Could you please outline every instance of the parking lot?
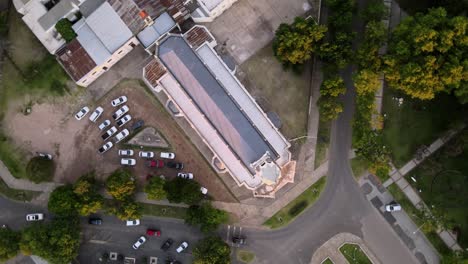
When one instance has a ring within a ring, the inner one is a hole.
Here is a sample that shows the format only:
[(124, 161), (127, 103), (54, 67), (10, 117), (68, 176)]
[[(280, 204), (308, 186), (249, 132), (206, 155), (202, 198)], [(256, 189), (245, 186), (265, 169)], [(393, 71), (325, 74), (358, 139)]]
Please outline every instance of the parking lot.
[[(69, 102), (34, 105), (30, 115), (26, 115), (16, 112), (11, 112), (5, 117), (7, 129), (9, 135), (20, 148), (31, 155), (37, 151), (52, 153), (57, 165), (54, 180), (61, 182), (73, 182), (82, 175), (93, 170), (103, 180), (114, 170), (122, 167), (117, 153), (119, 149), (127, 149), (123, 142), (131, 138), (133, 134), (103, 154), (98, 154), (98, 149), (105, 143), (101, 138), (102, 131), (98, 130), (98, 125), (108, 118), (112, 123), (107, 129), (116, 124), (111, 116), (120, 107), (111, 107), (111, 100), (123, 95), (128, 97), (127, 104), (132, 120), (122, 127), (118, 127), (118, 133), (125, 128), (129, 129), (136, 120), (144, 120), (146, 127), (154, 127), (168, 141), (170, 148), (164, 151), (174, 152), (176, 156), (175, 160), (184, 164), (183, 172), (192, 172), (195, 180), (208, 189), (208, 194), (216, 200), (232, 202), (234, 199), (216, 174), (168, 113), (158, 101), (145, 91), (144, 87), (136, 81), (127, 81), (120, 84), (99, 100), (94, 105), (88, 104), (91, 112), (78, 122), (73, 115), (85, 105)], [(144, 159), (137, 157), (140, 148), (134, 147), (134, 158), (136, 162), (136, 166), (130, 168), (141, 183), (145, 182), (148, 175), (163, 175), (167, 178), (175, 177), (178, 171), (167, 168), (156, 169), (146, 167)], [(101, 106), (105, 110), (96, 123), (92, 123), (88, 118), (97, 106)], [(153, 150), (157, 159), (162, 150)]]
[[(78, 259), (80, 263), (90, 263), (88, 264), (103, 263), (98, 260), (105, 253), (115, 252), (126, 257), (136, 258), (136, 263), (148, 263), (150, 257), (158, 257), (158, 263), (164, 263), (168, 256), (183, 263), (192, 263), (192, 251), (198, 240), (203, 237), (202, 233), (197, 229), (186, 225), (179, 220), (149, 217), (142, 218), (140, 226), (127, 227), (123, 221), (120, 221), (114, 217), (104, 216), (100, 216), (103, 220), (102, 226), (94, 226), (87, 224), (86, 219), (82, 219), (83, 233), (83, 241), (80, 250)], [(132, 246), (141, 235), (145, 235), (147, 240), (138, 250), (134, 250)], [(161, 237), (150, 237), (144, 234), (148, 228), (161, 230)], [(167, 252), (160, 249), (161, 245), (170, 237), (174, 242)], [(177, 253), (176, 248), (185, 240), (189, 245), (187, 249), (181, 253)], [(145, 258), (149, 259), (144, 262)]]

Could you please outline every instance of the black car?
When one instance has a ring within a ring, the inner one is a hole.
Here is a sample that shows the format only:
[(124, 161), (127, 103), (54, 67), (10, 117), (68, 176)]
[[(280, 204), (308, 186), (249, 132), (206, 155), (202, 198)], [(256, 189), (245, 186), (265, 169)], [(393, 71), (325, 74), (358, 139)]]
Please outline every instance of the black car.
[(89, 224), (94, 225), (101, 225), (102, 223), (102, 219), (100, 218), (90, 218), (88, 221)]
[(144, 121), (142, 120), (136, 120), (138, 121), (134, 122), (131, 128), (134, 131), (140, 128), (144, 125)]
[(161, 250), (166, 251), (170, 248), (174, 241), (173, 240), (169, 238), (170, 239), (167, 239), (161, 247)]
[(178, 162), (174, 162), (170, 161), (171, 162), (167, 162), (166, 165), (167, 167), (179, 170), (182, 170), (184, 167), (183, 163)]
[(233, 237), (232, 240), (232, 242), (238, 245), (244, 245), (245, 243), (245, 237)]

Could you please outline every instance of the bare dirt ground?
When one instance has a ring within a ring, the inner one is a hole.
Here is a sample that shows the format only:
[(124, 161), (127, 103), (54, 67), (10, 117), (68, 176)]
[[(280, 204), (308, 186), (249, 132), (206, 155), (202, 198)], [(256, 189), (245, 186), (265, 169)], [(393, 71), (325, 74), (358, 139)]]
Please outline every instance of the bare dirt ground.
[[(120, 131), (131, 126), (135, 120), (141, 119), (145, 120), (145, 126), (152, 126), (159, 130), (168, 141), (171, 147), (170, 151), (176, 153), (176, 161), (183, 162), (185, 167), (184, 171), (193, 173), (195, 180), (208, 189), (211, 196), (216, 200), (234, 202), (234, 199), (223, 183), (180, 128), (157, 100), (151, 95), (136, 81), (127, 81), (120, 84), (93, 105), (88, 104), (92, 112), (98, 104), (104, 108), (104, 114), (94, 123), (88, 120), (90, 113), (79, 122), (72, 116), (81, 106), (72, 105), (65, 101), (61, 102), (37, 104), (33, 106), (31, 114), (26, 116), (15, 109), (10, 108), (4, 119), (6, 131), (15, 144), (31, 155), (37, 151), (53, 152), (57, 166), (54, 179), (58, 182), (74, 182), (77, 178), (86, 173), (94, 170), (100, 179), (104, 179), (113, 171), (121, 167), (117, 149), (129, 148), (121, 143), (102, 155), (96, 151), (105, 142), (99, 137), (102, 133), (97, 126), (106, 119), (112, 120), (112, 125), (116, 125), (111, 116), (116, 109), (110, 103), (112, 99), (125, 94), (129, 100), (126, 104), (129, 106), (132, 119), (129, 123), (118, 129)], [(144, 183), (147, 175), (164, 175), (168, 178), (176, 177), (177, 171), (168, 168), (156, 169), (146, 167), (143, 159), (137, 157), (139, 149), (135, 149), (137, 164), (132, 170), (140, 183)], [(159, 156), (160, 151), (155, 151), (155, 156)]]

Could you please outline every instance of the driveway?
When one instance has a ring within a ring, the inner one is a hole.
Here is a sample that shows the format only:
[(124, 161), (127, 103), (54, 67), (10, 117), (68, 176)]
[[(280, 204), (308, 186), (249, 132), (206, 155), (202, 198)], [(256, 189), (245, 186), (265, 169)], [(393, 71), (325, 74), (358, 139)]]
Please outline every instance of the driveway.
[(228, 51), (234, 58), (238, 64), (241, 64), (263, 47), (272, 41), (275, 31), (281, 23), (291, 23), (295, 17), (303, 15), (309, 11), (312, 16), (316, 16), (318, 8), (318, 0), (290, 0), (286, 1), (282, 0), (240, 0), (212, 22), (206, 25), (217, 40), (219, 44), (224, 44)]

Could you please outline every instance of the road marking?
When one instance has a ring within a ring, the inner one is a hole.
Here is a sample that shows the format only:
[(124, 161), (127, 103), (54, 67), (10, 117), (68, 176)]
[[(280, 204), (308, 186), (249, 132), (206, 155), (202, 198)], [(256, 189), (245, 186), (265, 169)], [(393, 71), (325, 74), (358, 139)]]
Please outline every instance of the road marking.
[(107, 242), (106, 241), (98, 240), (90, 240), (87, 242), (97, 244), (106, 244)]
[(242, 227), (239, 227), (239, 236), (241, 236), (242, 231)]
[(230, 241), (229, 240), (229, 236), (230, 228), (232, 226), (228, 225), (227, 234), (226, 238), (226, 242)]

